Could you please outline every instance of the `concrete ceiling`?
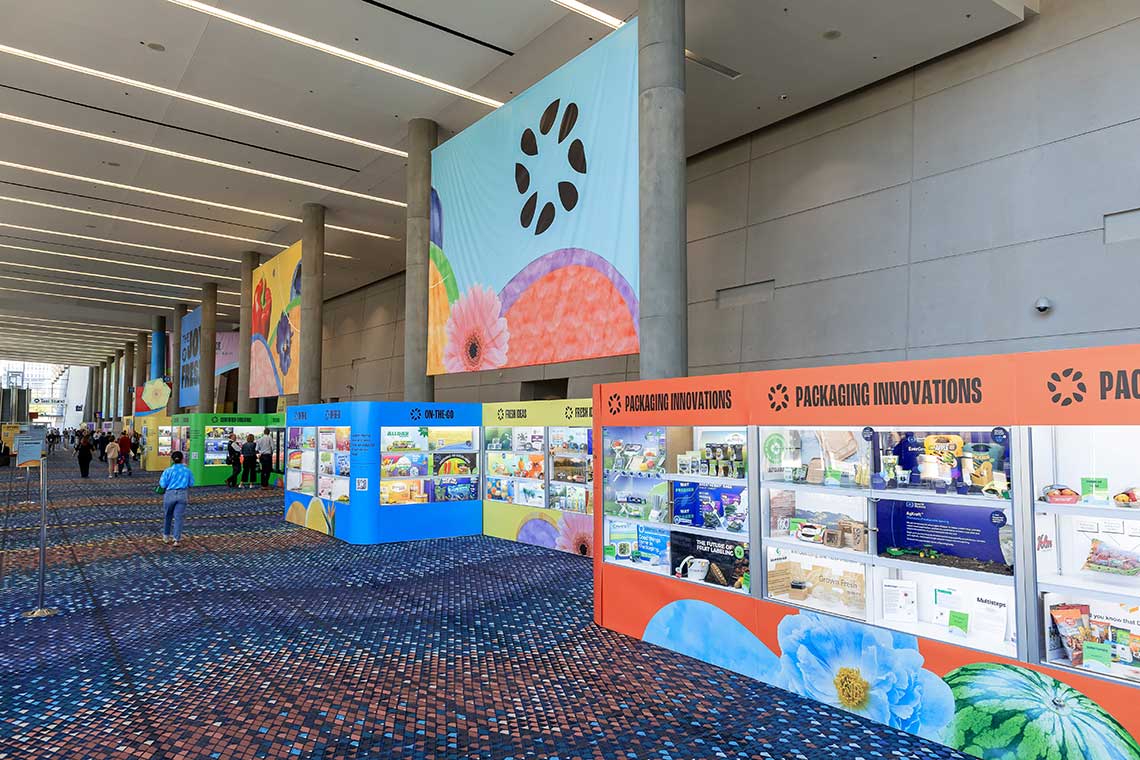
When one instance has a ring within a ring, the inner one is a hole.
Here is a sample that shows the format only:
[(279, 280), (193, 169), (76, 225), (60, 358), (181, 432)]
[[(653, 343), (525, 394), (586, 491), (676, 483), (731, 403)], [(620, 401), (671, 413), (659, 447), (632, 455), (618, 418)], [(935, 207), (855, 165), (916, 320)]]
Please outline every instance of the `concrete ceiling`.
[[(210, 278), (236, 278), (242, 250), (259, 250), (266, 258), (298, 238), (298, 225), (291, 221), (0, 165), (0, 196), (247, 238), (251, 243), (0, 199), (0, 222), (0, 230), (0, 316), (11, 329), (0, 328), (0, 356), (87, 362), (106, 355), (127, 335), (98, 325), (148, 329), (151, 316), (182, 299), (194, 304), (199, 284)], [(488, 107), (160, 0), (37, 0), (5, 15), (0, 44), (396, 148), (404, 147), (408, 119), (423, 115), (438, 120), (446, 134), (457, 132), (491, 111)], [(692, 154), (796, 113), (1019, 22), (1022, 9), (1012, 0), (695, 0), (688, 4), (688, 48), (742, 74), (735, 80), (688, 63), (687, 146)], [(504, 102), (606, 35), (609, 28), (545, 0), (210, 0), (220, 7)], [(404, 159), (372, 149), (290, 129), (0, 52), (0, 113), (400, 201), (404, 199)], [(403, 270), (403, 208), (118, 145), (0, 118), (0, 161), (297, 217), (303, 202), (325, 203), (328, 223), (388, 235), (393, 241), (329, 229), (326, 250), (353, 257), (327, 259), (326, 294), (335, 295)], [(624, 20), (636, 13), (637, 0), (594, 0), (593, 6)], [(11, 314), (35, 317), (21, 322), (41, 330), (19, 331)], [(95, 326), (70, 337), (70, 321)], [(237, 279), (219, 279), (222, 291), (237, 291)], [(221, 307), (223, 318), (236, 320), (236, 308)], [(237, 296), (222, 293), (219, 302), (237, 304)]]

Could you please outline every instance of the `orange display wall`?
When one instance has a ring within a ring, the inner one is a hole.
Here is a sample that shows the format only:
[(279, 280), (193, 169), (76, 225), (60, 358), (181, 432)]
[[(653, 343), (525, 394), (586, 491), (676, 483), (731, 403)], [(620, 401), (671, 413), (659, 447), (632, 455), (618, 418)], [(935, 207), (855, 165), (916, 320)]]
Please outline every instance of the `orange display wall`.
[(1140, 759), (1140, 346), (786, 370), (600, 385), (594, 388), (595, 617), (599, 624), (983, 758)]

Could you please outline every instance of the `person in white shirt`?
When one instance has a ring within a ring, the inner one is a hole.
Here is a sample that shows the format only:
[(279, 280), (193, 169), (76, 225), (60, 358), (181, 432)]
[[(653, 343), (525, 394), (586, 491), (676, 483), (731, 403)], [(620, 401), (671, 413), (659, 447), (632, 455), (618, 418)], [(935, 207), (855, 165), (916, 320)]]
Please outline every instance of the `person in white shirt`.
[(267, 427), (256, 443), (261, 480), (261, 488), (266, 489), (270, 488), (269, 481), (273, 466), (273, 455), (275, 447), (274, 440)]

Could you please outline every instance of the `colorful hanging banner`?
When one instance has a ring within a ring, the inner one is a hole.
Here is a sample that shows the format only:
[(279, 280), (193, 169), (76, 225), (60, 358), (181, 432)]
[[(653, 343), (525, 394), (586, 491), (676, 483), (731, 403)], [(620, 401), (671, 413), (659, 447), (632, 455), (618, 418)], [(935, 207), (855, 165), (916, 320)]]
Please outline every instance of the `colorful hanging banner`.
[(202, 310), (200, 306), (183, 316), (181, 323), (181, 346), (179, 386), (179, 404), (184, 407), (196, 406), (199, 402), (200, 368), (200, 345)]
[(638, 280), (639, 272), (637, 20), (615, 31), (558, 70), (432, 152), (428, 374), (439, 374), (541, 364), (638, 352)]
[(298, 389), (301, 271), (301, 242), (299, 241), (253, 271), (253, 302), (251, 340), (251, 363), (250, 396), (256, 398), (296, 394)]

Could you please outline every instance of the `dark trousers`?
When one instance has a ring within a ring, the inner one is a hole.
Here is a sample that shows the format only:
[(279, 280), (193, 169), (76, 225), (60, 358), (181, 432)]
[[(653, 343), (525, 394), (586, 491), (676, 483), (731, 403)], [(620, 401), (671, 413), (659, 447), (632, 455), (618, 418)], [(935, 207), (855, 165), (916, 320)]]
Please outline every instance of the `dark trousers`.
[(252, 485), (255, 479), (256, 475), (257, 460), (256, 456), (244, 456), (243, 460), (242, 483)]
[(226, 480), (226, 484), (232, 487), (236, 487), (238, 484), (241, 476), (242, 468), (240, 457), (238, 457), (231, 464), (232, 469), (231, 476)]
[(81, 457), (77, 459), (82, 479), (83, 478), (88, 478), (91, 461), (91, 457), (87, 457), (85, 458)]
[(259, 463), (262, 488), (268, 488), (273, 464), (273, 458), (272, 454), (259, 454)]

